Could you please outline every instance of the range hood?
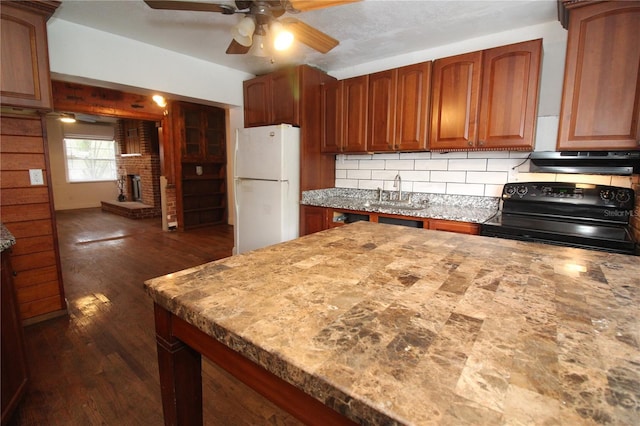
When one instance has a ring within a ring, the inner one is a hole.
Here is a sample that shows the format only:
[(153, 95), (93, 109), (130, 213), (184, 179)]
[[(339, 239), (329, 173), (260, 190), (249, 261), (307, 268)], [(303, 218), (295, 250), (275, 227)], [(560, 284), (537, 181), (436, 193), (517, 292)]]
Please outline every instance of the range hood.
[(561, 152), (549, 151), (539, 151), (530, 153), (530, 172), (537, 172), (565, 173), (578, 174), (630, 175), (640, 173), (640, 151), (565, 151)]

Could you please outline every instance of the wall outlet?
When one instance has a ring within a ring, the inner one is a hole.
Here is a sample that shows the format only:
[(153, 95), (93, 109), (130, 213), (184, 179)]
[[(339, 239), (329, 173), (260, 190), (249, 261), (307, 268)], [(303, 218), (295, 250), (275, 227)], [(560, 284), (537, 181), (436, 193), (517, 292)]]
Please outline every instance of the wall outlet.
[(44, 185), (43, 173), (41, 169), (29, 169), (30, 184), (33, 185)]

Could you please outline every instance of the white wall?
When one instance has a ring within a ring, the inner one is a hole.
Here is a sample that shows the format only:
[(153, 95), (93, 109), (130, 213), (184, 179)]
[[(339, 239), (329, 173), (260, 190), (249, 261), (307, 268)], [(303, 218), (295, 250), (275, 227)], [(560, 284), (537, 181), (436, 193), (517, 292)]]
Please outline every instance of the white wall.
[[(115, 181), (103, 182), (79, 183), (68, 183), (66, 177), (66, 170), (63, 141), (64, 135), (64, 124), (54, 117), (47, 118), (47, 139), (48, 143), (53, 195), (54, 199), (54, 210), (61, 210), (100, 207), (103, 200), (116, 200), (118, 195), (117, 187)], [(90, 128), (90, 125), (84, 125)], [(86, 132), (90, 133), (91, 129)]]
[[(498, 196), (505, 182), (523, 180), (518, 175), (528, 171), (527, 153), (499, 151), (482, 152), (422, 153), (408, 154), (336, 155), (336, 187), (371, 189), (379, 188), (392, 189), (393, 179), (398, 172), (403, 179), (404, 191), (489, 196)], [(337, 78), (342, 79), (406, 65), (539, 38), (543, 38), (543, 53), (535, 147), (536, 151), (555, 151), (559, 118), (566, 48), (567, 34), (558, 21), (546, 23), (482, 37), (370, 63), (358, 65), (330, 73)], [(585, 177), (595, 183), (611, 183), (612, 177)], [(552, 180), (572, 179), (571, 175), (543, 176)], [(629, 186), (625, 179), (612, 178), (622, 186)], [(525, 176), (533, 180), (535, 176), (528, 174)]]
[(140, 42), (52, 17), (47, 24), (49, 46), (50, 68), (54, 76), (68, 77), (76, 82), (84, 80), (111, 83), (124, 88), (146, 89), (150, 92), (162, 92), (169, 98), (176, 99), (172, 95), (186, 99), (199, 100), (226, 105), (243, 106), (242, 81), (252, 77), (253, 75)]

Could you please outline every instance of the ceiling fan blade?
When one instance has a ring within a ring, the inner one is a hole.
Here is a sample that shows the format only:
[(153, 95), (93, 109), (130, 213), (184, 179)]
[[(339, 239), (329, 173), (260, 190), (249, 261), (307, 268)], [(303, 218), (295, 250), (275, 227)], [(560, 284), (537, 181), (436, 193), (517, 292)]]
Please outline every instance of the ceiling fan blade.
[(244, 46), (232, 39), (232, 40), (228, 47), (226, 51), (226, 54), (246, 54), (250, 50), (251, 46)]
[(339, 44), (339, 41), (315, 28), (295, 18), (284, 18), (280, 20), (293, 34), (295, 39), (296, 40), (322, 53), (327, 53)]
[(299, 11), (306, 11), (319, 9), (337, 6), (362, 1), (360, 0), (289, 0), (289, 2), (293, 8)]
[(229, 8), (218, 4), (184, 1), (154, 0), (144, 0), (147, 5), (153, 9), (170, 10), (198, 11), (228, 13)]

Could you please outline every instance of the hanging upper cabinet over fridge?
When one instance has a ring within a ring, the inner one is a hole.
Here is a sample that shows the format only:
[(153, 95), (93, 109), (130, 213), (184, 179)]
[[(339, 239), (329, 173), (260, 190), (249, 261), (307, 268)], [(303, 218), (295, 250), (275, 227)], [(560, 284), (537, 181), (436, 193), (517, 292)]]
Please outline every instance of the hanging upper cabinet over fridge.
[(533, 150), (538, 98), (542, 40), (538, 39), (442, 59), (435, 61), (433, 71), (430, 150)]
[(569, 9), (569, 25), (564, 82), (558, 137), (558, 150), (640, 150), (640, 35), (640, 1), (609, 1), (590, 4), (586, 2), (566, 2)]

